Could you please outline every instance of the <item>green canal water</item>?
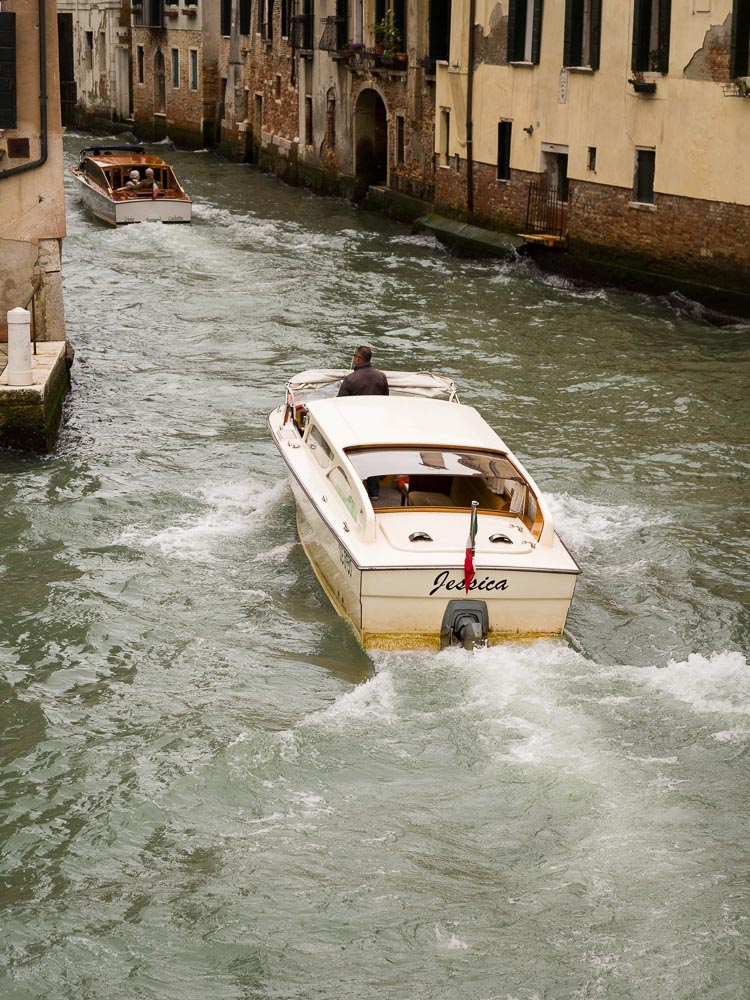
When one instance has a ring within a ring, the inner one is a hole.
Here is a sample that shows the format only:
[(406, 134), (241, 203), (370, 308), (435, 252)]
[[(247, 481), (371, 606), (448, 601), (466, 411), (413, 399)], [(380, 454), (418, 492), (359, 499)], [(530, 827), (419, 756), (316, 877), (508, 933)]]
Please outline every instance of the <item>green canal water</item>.
[[(69, 235), (63, 248), (67, 327), (77, 355), (58, 450), (47, 458), (0, 454), (0, 998), (8, 1000), (532, 1000), (580, 998), (734, 1000), (750, 996), (750, 681), (747, 595), (750, 327), (710, 325), (688, 301), (641, 298), (548, 280), (528, 263), (456, 259), (432, 240), (335, 200), (322, 200), (207, 153), (166, 151), (196, 203), (191, 228), (145, 224), (112, 231), (85, 214), (68, 182)], [(297, 542), (292, 497), (264, 424), (288, 376), (307, 366), (345, 366), (363, 340), (382, 367), (445, 371), (521, 458), (550, 498), (558, 529), (584, 569), (568, 622), (574, 641), (515, 644), (474, 652), (365, 654), (325, 599)], [(70, 164), (87, 137), (68, 136), (65, 153)]]

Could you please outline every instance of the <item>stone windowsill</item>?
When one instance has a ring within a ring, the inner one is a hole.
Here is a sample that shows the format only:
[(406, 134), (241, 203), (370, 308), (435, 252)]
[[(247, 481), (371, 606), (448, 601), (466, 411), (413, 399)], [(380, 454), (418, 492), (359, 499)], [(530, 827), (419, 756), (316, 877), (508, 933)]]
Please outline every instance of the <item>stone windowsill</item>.
[(596, 71), (590, 66), (569, 66), (565, 67), (569, 73), (583, 74), (584, 75), (588, 74), (592, 74)]
[(657, 211), (657, 206), (653, 203), (646, 203), (634, 201), (628, 202), (628, 208), (638, 211), (655, 212)]
[(512, 59), (509, 63), (511, 66), (519, 68), (532, 68), (536, 65), (533, 61), (521, 60), (516, 61)]

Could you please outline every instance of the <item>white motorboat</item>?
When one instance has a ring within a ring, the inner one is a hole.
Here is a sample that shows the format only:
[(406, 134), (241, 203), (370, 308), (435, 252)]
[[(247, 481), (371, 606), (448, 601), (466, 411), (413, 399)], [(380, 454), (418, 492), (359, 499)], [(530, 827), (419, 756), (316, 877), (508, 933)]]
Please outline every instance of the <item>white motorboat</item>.
[(89, 209), (101, 220), (112, 225), (120, 225), (150, 221), (169, 223), (187, 223), (191, 221), (192, 201), (179, 183), (171, 166), (159, 157), (147, 154), (144, 147), (135, 145), (101, 145), (87, 147), (81, 150), (78, 164), (69, 170), (78, 183), (79, 194)]
[[(555, 531), (548, 504), (526, 469), (473, 407), (460, 404), (452, 380), (434, 374), (387, 372), (391, 396), (330, 396), (348, 371), (318, 370), (300, 373), (286, 384), (286, 400), (268, 416), (269, 429), (287, 468), (296, 503), (299, 538), (318, 579), (338, 613), (350, 620), (365, 648), (436, 648), (562, 634), (580, 569)], [(378, 498), (368, 496), (367, 483), (379, 490)]]

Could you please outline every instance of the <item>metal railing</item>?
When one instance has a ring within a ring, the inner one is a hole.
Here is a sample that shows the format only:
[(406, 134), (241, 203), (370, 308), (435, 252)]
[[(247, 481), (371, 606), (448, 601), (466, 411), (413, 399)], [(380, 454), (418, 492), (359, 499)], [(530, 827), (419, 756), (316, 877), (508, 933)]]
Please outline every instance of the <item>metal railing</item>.
[(33, 353), (35, 356), (37, 352), (36, 345), (36, 331), (37, 327), (36, 322), (36, 297), (42, 285), (42, 277), (40, 275), (34, 279), (32, 286), (32, 293), (28, 300), (24, 303), (23, 308), (29, 310), (30, 314), (30, 321), (31, 335), (33, 347)]
[(328, 16), (321, 19), (323, 26), (323, 32), (320, 39), (318, 48), (323, 51), (336, 52), (344, 50), (347, 44), (347, 18), (335, 16)]
[(567, 236), (567, 201), (561, 200), (558, 188), (549, 184), (545, 181), (532, 181), (529, 186), (527, 206), (526, 225), (526, 232), (530, 234), (542, 234), (562, 239)]

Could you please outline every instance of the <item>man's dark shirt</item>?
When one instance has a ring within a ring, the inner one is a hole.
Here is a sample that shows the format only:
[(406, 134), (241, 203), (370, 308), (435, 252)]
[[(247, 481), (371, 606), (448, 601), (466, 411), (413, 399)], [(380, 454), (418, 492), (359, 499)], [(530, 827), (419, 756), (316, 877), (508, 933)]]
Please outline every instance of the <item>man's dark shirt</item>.
[(354, 370), (343, 379), (337, 396), (375, 395), (389, 395), (388, 381), (384, 373), (377, 369), (372, 367), (370, 363), (363, 363), (355, 366)]

